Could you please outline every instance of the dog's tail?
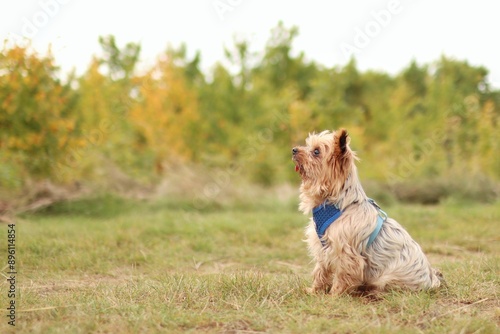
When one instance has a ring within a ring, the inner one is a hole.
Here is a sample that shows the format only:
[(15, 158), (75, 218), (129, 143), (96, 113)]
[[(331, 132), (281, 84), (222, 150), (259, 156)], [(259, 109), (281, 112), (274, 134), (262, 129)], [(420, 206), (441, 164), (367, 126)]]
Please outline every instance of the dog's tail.
[(371, 286), (375, 287), (375, 290), (381, 291), (385, 290), (389, 287), (405, 287), (414, 290), (428, 289), (433, 290), (447, 285), (441, 272), (429, 266), (426, 269), (428, 277), (417, 280), (408, 280), (407, 276), (400, 273), (396, 274), (394, 272), (390, 273), (386, 273), (375, 279), (370, 282)]
[(446, 282), (442, 273), (438, 270), (434, 268), (431, 268), (432, 273), (431, 274), (431, 278), (432, 282), (431, 285), (431, 289), (442, 287), (446, 287), (448, 286)]

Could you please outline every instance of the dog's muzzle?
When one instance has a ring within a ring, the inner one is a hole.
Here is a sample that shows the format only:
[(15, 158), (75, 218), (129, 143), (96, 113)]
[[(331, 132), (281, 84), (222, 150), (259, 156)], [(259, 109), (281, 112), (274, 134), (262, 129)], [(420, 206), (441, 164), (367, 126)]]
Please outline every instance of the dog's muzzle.
[(301, 167), (301, 165), (298, 159), (299, 148), (295, 147), (292, 150), (292, 159), (295, 164), (295, 170), (296, 172), (300, 171)]

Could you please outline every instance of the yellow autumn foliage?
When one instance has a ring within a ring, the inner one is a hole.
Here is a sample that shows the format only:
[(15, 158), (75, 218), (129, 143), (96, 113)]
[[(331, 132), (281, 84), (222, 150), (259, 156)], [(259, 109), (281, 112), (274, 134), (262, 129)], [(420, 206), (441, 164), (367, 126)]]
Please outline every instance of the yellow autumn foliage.
[(171, 59), (164, 57), (158, 61), (157, 65), (142, 77), (140, 79), (139, 100), (130, 111), (130, 119), (140, 136), (144, 138), (145, 146), (154, 153), (156, 163), (160, 163), (168, 157), (178, 159), (190, 160), (194, 156), (193, 148), (189, 146), (190, 136), (195, 135), (190, 130), (191, 126), (199, 119), (196, 94), (188, 89), (184, 78), (180, 70), (176, 68)]

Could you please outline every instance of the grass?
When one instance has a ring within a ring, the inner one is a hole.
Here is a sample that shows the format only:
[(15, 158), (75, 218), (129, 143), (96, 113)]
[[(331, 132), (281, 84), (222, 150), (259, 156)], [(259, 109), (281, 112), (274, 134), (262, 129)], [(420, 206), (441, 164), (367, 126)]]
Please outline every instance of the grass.
[[(129, 201), (106, 196), (100, 198), (60, 204), (36, 215), (27, 215), (17, 219), (18, 287), (16, 333), (151, 333), (160, 332), (253, 333), (257, 332), (318, 333), (497, 333), (500, 329), (499, 275), (500, 269), (500, 207), (498, 203), (465, 205), (448, 203), (437, 206), (392, 205), (383, 207), (389, 214), (399, 220), (422, 246), (433, 264), (444, 273), (449, 287), (436, 292), (389, 292), (379, 301), (343, 296), (308, 295), (304, 290), (310, 283), (311, 264), (302, 237), (307, 218), (296, 211), (296, 203), (269, 203), (263, 206), (243, 204), (226, 207), (208, 207), (202, 212), (189, 210), (189, 204), (181, 201), (145, 202)], [(1, 308), (5, 309), (8, 302), (4, 279), (0, 299)], [(3, 316), (0, 332), (7, 333), (12, 330)], [(6, 246), (1, 249), (1, 258), (6, 259)]]

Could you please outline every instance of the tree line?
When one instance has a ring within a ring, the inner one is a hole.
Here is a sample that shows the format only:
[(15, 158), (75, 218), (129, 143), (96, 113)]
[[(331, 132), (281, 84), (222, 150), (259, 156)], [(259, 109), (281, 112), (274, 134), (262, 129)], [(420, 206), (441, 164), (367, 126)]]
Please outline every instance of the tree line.
[(327, 67), (308, 59), (304, 53), (294, 54), (292, 48), (298, 29), (285, 27), (280, 23), (272, 32), (263, 52), (251, 52), (248, 41), (236, 41), (232, 47), (225, 49), (226, 61), (215, 64), (206, 74), (200, 68), (201, 53), (189, 57), (185, 46), (168, 47), (148, 69), (139, 71), (140, 45), (132, 42), (120, 47), (113, 36), (100, 37), (101, 53), (94, 56), (83, 75), (72, 73), (63, 78), (50, 51), (42, 55), (27, 47), (5, 45), (0, 54), (0, 189), (19, 189), (32, 181), (45, 180), (63, 184), (81, 180), (98, 180), (106, 175), (105, 166), (113, 166), (139, 182), (151, 183), (170, 173), (169, 164), (192, 164), (214, 169), (237, 165), (241, 175), (265, 186), (296, 179), (290, 159), (290, 147), (303, 141), (309, 132), (344, 127), (351, 133), (353, 147), (361, 157), (360, 169), (363, 177), (389, 183), (453, 176), (480, 175), (497, 182), (500, 178), (499, 144), (500, 91), (489, 87), (486, 68), (444, 56), (431, 64), (419, 64), (414, 61), (396, 75), (375, 71), (359, 71), (354, 58), (344, 66)]

